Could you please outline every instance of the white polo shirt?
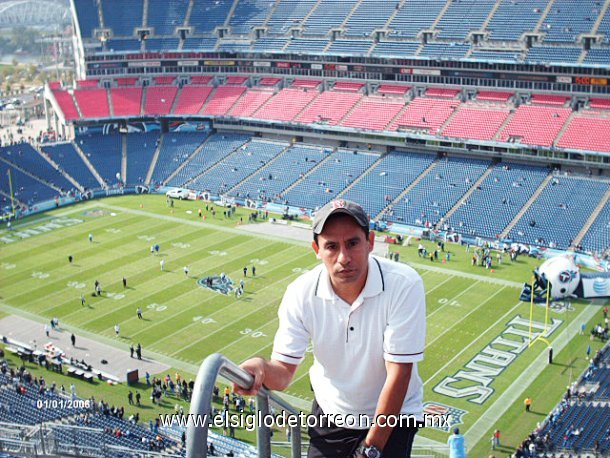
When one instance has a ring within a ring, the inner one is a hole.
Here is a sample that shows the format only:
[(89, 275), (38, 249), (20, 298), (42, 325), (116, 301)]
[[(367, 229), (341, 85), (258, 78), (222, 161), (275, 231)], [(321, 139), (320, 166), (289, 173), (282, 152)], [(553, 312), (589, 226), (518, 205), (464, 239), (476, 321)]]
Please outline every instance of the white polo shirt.
[(327, 270), (323, 264), (303, 275), (288, 286), (278, 312), (279, 328), (275, 337), (272, 359), (291, 364), (298, 364), (302, 361), (310, 338), (313, 344), (314, 362), (310, 370), (310, 378), (317, 402), (326, 414), (354, 415), (365, 414), (373, 418), (381, 391), (386, 379), (385, 361), (413, 364), (409, 387), (401, 410), (402, 414), (411, 414), (422, 420), (423, 385), (417, 369), (417, 362), (423, 359), (426, 326), (424, 289), (421, 277), (409, 266), (369, 255), (368, 277), (364, 289), (351, 306), (334, 293)]

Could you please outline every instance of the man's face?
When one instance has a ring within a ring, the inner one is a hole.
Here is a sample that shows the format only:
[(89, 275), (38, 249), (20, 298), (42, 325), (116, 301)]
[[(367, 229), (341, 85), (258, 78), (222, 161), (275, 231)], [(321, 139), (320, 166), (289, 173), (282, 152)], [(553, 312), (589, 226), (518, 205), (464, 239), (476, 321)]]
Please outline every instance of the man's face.
[(335, 289), (350, 288), (359, 288), (355, 293), (359, 294), (366, 281), (368, 270), (368, 257), (373, 248), (374, 240), (374, 233), (370, 231), (368, 240), (363, 230), (351, 216), (344, 214), (339, 214), (331, 216), (325, 224), (322, 233), (317, 236), (317, 243), (312, 241), (312, 246), (318, 257), (324, 263), (330, 276), (331, 283)]

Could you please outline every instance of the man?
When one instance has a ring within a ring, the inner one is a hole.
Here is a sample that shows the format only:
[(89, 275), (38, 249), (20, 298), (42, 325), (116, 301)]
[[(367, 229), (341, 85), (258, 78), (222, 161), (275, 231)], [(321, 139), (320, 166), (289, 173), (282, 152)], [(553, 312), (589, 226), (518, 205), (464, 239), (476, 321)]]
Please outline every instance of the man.
[[(374, 233), (369, 232), (369, 220), (363, 209), (353, 202), (338, 200), (331, 202), (318, 211), (313, 222), (313, 249), (322, 264), (299, 278), (288, 287), (279, 310), (279, 328), (275, 338), (271, 361), (253, 357), (241, 366), (255, 377), (250, 390), (235, 388), (239, 393), (253, 395), (264, 385), (271, 390), (283, 390), (289, 385), (311, 339), (313, 343), (314, 363), (310, 371), (311, 384), (315, 395), (312, 413), (320, 419), (322, 414), (341, 416), (341, 421), (352, 422), (347, 429), (326, 420), (309, 429), (310, 440), (309, 457), (380, 457), (409, 457), (417, 429), (414, 420), (423, 421), (422, 405), (423, 387), (417, 369), (417, 362), (423, 359), (425, 340), (425, 298), (422, 280), (416, 272), (407, 266), (369, 255), (374, 247)], [(381, 421), (382, 416), (400, 416), (401, 424), (393, 428)], [(359, 421), (361, 413), (365, 415), (364, 421)], [(405, 420), (402, 414), (414, 416)], [(378, 418), (379, 424), (372, 422)]]
[(72, 346), (75, 346), (76, 338), (74, 334), (72, 332), (71, 336), (71, 340)]
[(454, 434), (449, 437), (447, 443), (450, 449), (450, 458), (466, 458), (465, 443), (464, 436), (460, 434), (459, 428), (455, 428), (453, 432)]
[(114, 329), (116, 337), (119, 337), (120, 329), (120, 328), (119, 324), (115, 324)]
[(136, 309), (138, 319), (143, 319), (142, 312), (142, 311), (141, 307), (138, 307), (137, 310)]
[(124, 275), (122, 279), (123, 287), (126, 288), (127, 286), (127, 280), (125, 276)]

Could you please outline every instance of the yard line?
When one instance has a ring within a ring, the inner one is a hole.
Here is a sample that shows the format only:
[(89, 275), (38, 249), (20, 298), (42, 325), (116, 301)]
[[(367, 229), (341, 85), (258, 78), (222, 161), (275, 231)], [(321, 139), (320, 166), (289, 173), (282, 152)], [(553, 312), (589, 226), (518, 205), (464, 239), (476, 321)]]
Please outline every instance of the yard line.
[[(196, 375), (201, 364), (194, 364), (186, 362), (177, 358), (173, 358), (161, 353), (146, 349), (147, 358), (160, 362), (185, 372)], [(62, 324), (62, 329), (74, 332), (79, 335), (110, 346), (125, 352), (123, 343), (114, 338), (105, 336), (82, 329)], [(28, 311), (15, 307), (9, 305), (0, 300), (0, 308), (9, 314), (25, 317), (35, 322), (44, 323), (46, 319)], [(291, 405), (296, 406), (305, 410), (309, 409), (310, 405), (297, 397), (281, 392), (275, 392), (281, 397), (287, 400)], [(230, 383), (225, 377), (219, 377), (225, 384), (229, 385)]]
[[(189, 311), (193, 308), (200, 306), (218, 297), (214, 295), (202, 301), (185, 308), (181, 308), (178, 313), (163, 319), (159, 321), (155, 321), (154, 324), (156, 326), (163, 323), (168, 320)], [(205, 318), (214, 316), (220, 312), (225, 310), (226, 306), (234, 305), (234, 302), (225, 305), (221, 308), (216, 310)], [(170, 301), (175, 301), (185, 295), (192, 294), (192, 290), (188, 290), (178, 296), (173, 297)], [(276, 269), (295, 261), (293, 257), (291, 260), (281, 264), (277, 264)], [(169, 335), (165, 335), (162, 340), (175, 334), (183, 331), (186, 328), (180, 328), (179, 330)], [(121, 322), (126, 323), (130, 321), (137, 321), (138, 317), (133, 317)], [(132, 337), (147, 331), (146, 328), (131, 335)], [(282, 254), (286, 250), (282, 250), (272, 255), (271, 257)], [(268, 288), (269, 284), (265, 287), (255, 292), (263, 291)], [(237, 271), (233, 271), (236, 272), (241, 273), (241, 268)], [(155, 344), (159, 342), (161, 340), (156, 340)], [(165, 305), (164, 303), (159, 305)], [(275, 268), (271, 270), (272, 272)]]
[(427, 320), (433, 316), (444, 308), (446, 307), (453, 301), (464, 294), (468, 291), (474, 287), (478, 285), (479, 282), (477, 281), (447, 301), (447, 303), (443, 305), (429, 314), (426, 318)]
[(443, 333), (431, 341), (426, 344), (426, 348), (430, 347), (432, 344), (442, 337), (446, 336), (447, 332), (454, 328), (456, 326), (467, 318), (472, 314), (477, 311), (486, 303), (496, 296), (498, 294), (503, 291), (507, 287), (503, 287), (498, 290), (491, 296), (490, 296), (467, 314), (463, 316), (460, 320), (456, 322), (451, 326), (443, 331)]
[[(248, 337), (250, 337), (249, 334), (246, 334), (236, 340), (232, 341), (231, 342), (220, 349), (215, 352), (221, 353), (224, 350), (230, 347), (234, 344)], [(272, 320), (265, 323), (252, 331), (255, 332), (259, 331), (264, 328), (270, 324), (274, 323), (280, 319), (276, 315)], [(245, 360), (249, 358), (245, 358), (244, 360)], [(265, 347), (267, 346), (269, 345), (265, 345)]]
[[(86, 280), (79, 279), (74, 275), (81, 275), (83, 272), (76, 273), (60, 268), (61, 270), (56, 269), (54, 270), (63, 273), (68, 271), (68, 275), (61, 275), (53, 278), (53, 282), (68, 281), (72, 280), (81, 283), (93, 283)], [(53, 292), (32, 301), (28, 302), (28, 307), (35, 305), (40, 302), (47, 302), (54, 297), (58, 295), (65, 295), (67, 290), (65, 284), (62, 289), (58, 289)], [(49, 308), (44, 308), (38, 311), (38, 313), (45, 313), (62, 306), (70, 302), (74, 301), (75, 305), (78, 301), (78, 291), (75, 291), (74, 298), (63, 302), (59, 305), (55, 305)], [(124, 255), (129, 256), (137, 254), (140, 249), (137, 249)], [(67, 316), (83, 309), (79, 306), (75, 311), (68, 314)], [(87, 268), (87, 270), (93, 270), (99, 266)], [(100, 277), (107, 274), (109, 272), (104, 272)], [(92, 289), (87, 289), (87, 295)], [(168, 233), (174, 229), (167, 229)], [(28, 281), (31, 279), (21, 280), (24, 281)], [(166, 240), (170, 241), (173, 239), (168, 239)], [(116, 285), (120, 285), (118, 281)], [(144, 257), (141, 259), (148, 259)], [(82, 291), (83, 294), (86, 291)]]
[[(155, 213), (148, 212), (141, 210), (131, 209), (104, 204), (99, 206), (118, 211), (156, 218), (181, 224), (199, 227), (213, 228), (217, 228), (219, 227), (206, 222), (185, 220), (179, 218), (166, 215), (159, 215)], [(237, 234), (244, 236), (245, 235), (277, 242), (280, 237), (258, 233), (254, 234), (250, 232), (236, 228), (228, 227), (222, 227), (221, 230), (225, 232)], [(295, 245), (311, 247), (311, 243), (287, 238), (281, 238), (281, 242)]]
[[(93, 319), (82, 323), (79, 325), (84, 326), (91, 323), (111, 314), (118, 312), (125, 309), (127, 307), (134, 306), (133, 301), (126, 303), (120, 307), (112, 309), (108, 312), (97, 316)], [(252, 242), (252, 240), (246, 240), (246, 241), (235, 246), (236, 248), (241, 246)], [(253, 249), (247, 253), (251, 253), (260, 249), (260, 246), (258, 246)], [(192, 254), (191, 253), (177, 259), (179, 260), (183, 258)], [(207, 247), (204, 247), (203, 250), (207, 249)], [(182, 281), (187, 281), (183, 279)], [(197, 250), (200, 251), (202, 250)], [(150, 280), (153, 281), (155, 280)]]
[(436, 272), (479, 281), (482, 282), (492, 283), (504, 286), (519, 288), (522, 288), (523, 283), (515, 282), (507, 280), (495, 278), (453, 270), (420, 263), (407, 262), (406, 264), (412, 267), (424, 270), (428, 270)]
[[(185, 350), (186, 349), (191, 347), (201, 341), (227, 328), (235, 325), (236, 321), (234, 319), (233, 321), (210, 333), (205, 335), (200, 338), (196, 340), (191, 342), (188, 346), (184, 347), (177, 351), (169, 354), (169, 356), (173, 356)], [(248, 317), (256, 313), (260, 312), (259, 308), (253, 310), (245, 315), (240, 315), (240, 320)], [(282, 280), (278, 280), (279, 283), (297, 275), (300, 275), (300, 273), (293, 273), (293, 274), (283, 278)], [(193, 323), (187, 327), (180, 330), (182, 331), (187, 328), (196, 324), (197, 323)]]
[(453, 276), (448, 276), (445, 280), (431, 288), (427, 290), (426, 289), (426, 294), (430, 293), (443, 285), (454, 278)]
[[(188, 326), (181, 328), (170, 334), (164, 336), (160, 339), (156, 341), (153, 345), (156, 345), (166, 339), (180, 333), (183, 333), (184, 331), (192, 326), (199, 325), (195, 322), (191, 322)], [(275, 287), (276, 284), (284, 281), (289, 277), (284, 277), (274, 282), (269, 284), (256, 292), (262, 292), (270, 288)], [(224, 312), (226, 308), (236, 304), (232, 302), (217, 310), (207, 317), (215, 316), (223, 312)], [(291, 260), (281, 264), (277, 267), (281, 267), (296, 261), (293, 257)], [(192, 310), (191, 309), (200, 305), (200, 303), (193, 305), (184, 311)], [(188, 347), (182, 347), (177, 353)], [(144, 331), (140, 331), (134, 335), (136, 335)], [(260, 310), (260, 307), (255, 310), (256, 311)], [(231, 324), (235, 324), (234, 320)], [(300, 260), (300, 257), (296, 258)], [(173, 318), (169, 317), (166, 319)], [(188, 345), (189, 347), (192, 345)]]

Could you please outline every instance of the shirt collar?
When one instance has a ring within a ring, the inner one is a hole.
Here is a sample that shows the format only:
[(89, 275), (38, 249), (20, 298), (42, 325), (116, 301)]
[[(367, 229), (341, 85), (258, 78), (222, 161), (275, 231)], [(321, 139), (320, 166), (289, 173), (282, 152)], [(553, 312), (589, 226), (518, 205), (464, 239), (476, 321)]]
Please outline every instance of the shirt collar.
[[(382, 268), (380, 263), (374, 256), (369, 256), (368, 261), (368, 270), (366, 283), (360, 295), (363, 298), (373, 297), (379, 294), (385, 290), (385, 281)], [(316, 296), (322, 299), (335, 301), (338, 298), (333, 289), (328, 272), (323, 264), (318, 277), (316, 288)]]

